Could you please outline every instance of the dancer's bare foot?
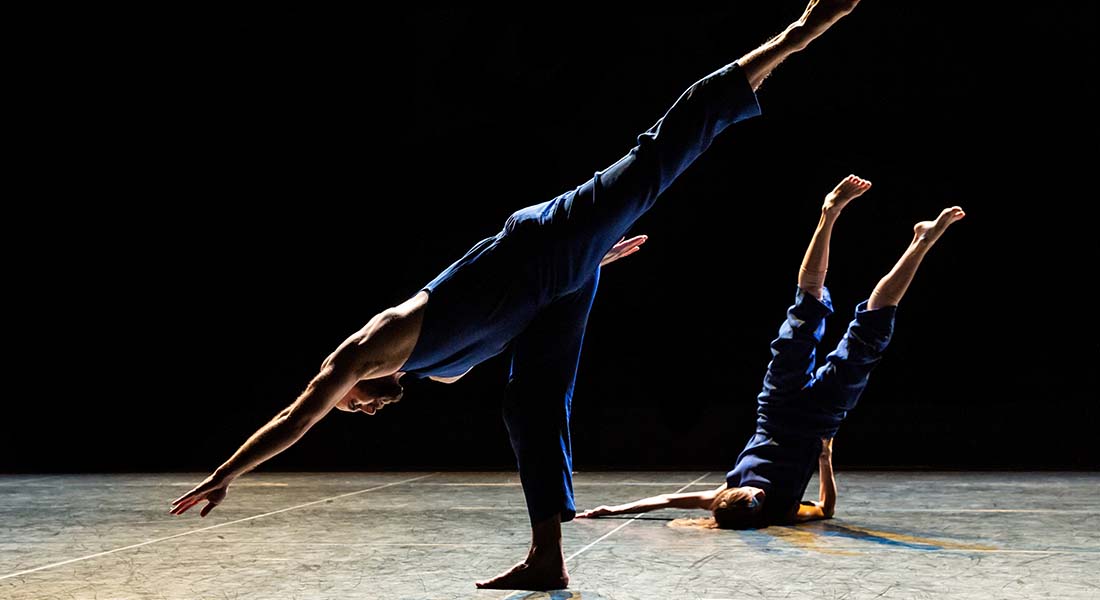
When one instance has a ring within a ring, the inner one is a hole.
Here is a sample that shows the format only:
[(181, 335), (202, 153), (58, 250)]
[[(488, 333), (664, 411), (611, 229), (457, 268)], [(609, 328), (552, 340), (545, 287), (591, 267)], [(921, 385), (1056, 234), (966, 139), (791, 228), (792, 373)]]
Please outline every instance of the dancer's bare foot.
[(560, 515), (555, 515), (532, 525), (532, 542), (526, 559), (496, 577), (474, 584), (481, 589), (509, 589), (539, 591), (566, 589), (569, 581), (562, 547)]
[(565, 589), (568, 585), (569, 579), (563, 555), (558, 551), (556, 556), (541, 557), (531, 554), (524, 561), (517, 564), (507, 571), (489, 580), (475, 583), (476, 587), (480, 589), (499, 589), (541, 591), (545, 591)]
[(965, 217), (965, 212), (958, 206), (942, 209), (940, 214), (935, 220), (929, 221), (923, 221), (914, 225), (914, 244), (918, 243), (922, 241), (929, 244), (934, 243), (951, 224)]
[(836, 186), (826, 197), (823, 206), (823, 210), (830, 212), (838, 212), (843, 209), (845, 205), (853, 199), (861, 195), (871, 188), (872, 182), (853, 175), (849, 175)]
[(793, 28), (791, 32), (799, 37), (803, 44), (807, 44), (820, 35), (839, 20), (853, 10), (860, 0), (810, 0), (804, 12)]
[(755, 91), (777, 66), (793, 53), (803, 50), (815, 39), (820, 36), (836, 22), (855, 8), (860, 0), (809, 0), (809, 3), (800, 18), (787, 26), (781, 33), (736, 61), (741, 67), (751, 88)]

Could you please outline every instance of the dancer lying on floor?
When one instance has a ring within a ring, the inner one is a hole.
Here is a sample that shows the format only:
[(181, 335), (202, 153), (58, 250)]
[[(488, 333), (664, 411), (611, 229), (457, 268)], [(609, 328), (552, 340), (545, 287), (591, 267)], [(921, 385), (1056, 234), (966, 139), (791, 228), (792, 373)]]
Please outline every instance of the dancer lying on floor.
[[(897, 308), (925, 254), (952, 223), (966, 216), (959, 206), (944, 209), (934, 220), (916, 223), (911, 242), (891, 271), (879, 281), (868, 299), (859, 304), (843, 338), (819, 368), (815, 363), (816, 348), (824, 334), (825, 318), (833, 312), (830, 295), (824, 283), (828, 265), (830, 239), (834, 223), (846, 205), (871, 187), (870, 182), (852, 175), (844, 179), (826, 196), (818, 224), (800, 268), (795, 299), (771, 347), (772, 355), (758, 400), (756, 429), (721, 487), (702, 492), (661, 495), (615, 506), (601, 506), (576, 515), (581, 518), (644, 512), (665, 508), (711, 510), (718, 527), (739, 529), (831, 518), (836, 505), (836, 489), (831, 460), (833, 438), (846, 415), (855, 407), (891, 338)], [(820, 472), (820, 489), (818, 501), (801, 501), (816, 465)]]

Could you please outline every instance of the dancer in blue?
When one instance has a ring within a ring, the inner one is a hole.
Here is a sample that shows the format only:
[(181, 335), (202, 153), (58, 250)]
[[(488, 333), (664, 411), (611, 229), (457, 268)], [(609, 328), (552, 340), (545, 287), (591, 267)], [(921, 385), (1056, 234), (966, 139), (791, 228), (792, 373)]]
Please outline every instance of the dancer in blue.
[(227, 488), (235, 479), (296, 442), (309, 428), (333, 409), (374, 413), (403, 394), (399, 378), (407, 374), (451, 383), (488, 358), (510, 350), (513, 364), (505, 392), (504, 416), (516, 457), (532, 527), (532, 544), (527, 558), (501, 575), (481, 583), (478, 587), (534, 590), (563, 588), (569, 583), (562, 552), (560, 523), (574, 518), (569, 421), (574, 382), (589, 311), (597, 289), (601, 265), (635, 252), (644, 241), (644, 235), (625, 240), (626, 232), (672, 182), (732, 124), (759, 114), (755, 91), (780, 62), (805, 47), (853, 9), (859, 0), (811, 0), (800, 18), (762, 46), (691, 85), (626, 156), (581, 185), (545, 203), (521, 209), (509, 217), (499, 233), (481, 241), (408, 300), (373, 317), (325, 360), (321, 369), (298, 399), (252, 436), (206, 480), (173, 502), (172, 514), (181, 514), (204, 500), (203, 516), (225, 499)]
[[(717, 527), (738, 529), (831, 518), (836, 505), (836, 489), (831, 460), (833, 439), (846, 415), (854, 409), (893, 334), (896, 309), (926, 253), (950, 225), (966, 215), (958, 206), (943, 209), (936, 219), (915, 224), (913, 239), (891, 271), (879, 281), (868, 299), (860, 303), (841, 341), (820, 366), (816, 365), (816, 347), (823, 339), (826, 317), (833, 313), (832, 299), (824, 284), (829, 260), (829, 247), (833, 227), (845, 205), (871, 188), (870, 182), (850, 174), (826, 197), (818, 224), (800, 267), (794, 304), (790, 306), (777, 338), (771, 343), (772, 355), (758, 400), (756, 431), (740, 454), (733, 469), (727, 473), (726, 484), (707, 491), (661, 495), (615, 506), (602, 506), (576, 515), (583, 518), (643, 512), (665, 508), (683, 508), (712, 510)], [(816, 466), (819, 470), (820, 487), (818, 501), (801, 501)]]

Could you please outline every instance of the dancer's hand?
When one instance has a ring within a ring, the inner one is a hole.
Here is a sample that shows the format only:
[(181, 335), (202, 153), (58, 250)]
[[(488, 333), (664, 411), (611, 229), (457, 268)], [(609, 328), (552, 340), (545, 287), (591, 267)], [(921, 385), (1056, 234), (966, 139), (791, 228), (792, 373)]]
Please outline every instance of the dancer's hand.
[(604, 505), (584, 511), (575, 515), (576, 518), (595, 518), (608, 515), (616, 514), (612, 507)]
[(204, 517), (224, 500), (227, 494), (227, 489), (231, 481), (221, 477), (217, 477), (212, 474), (207, 479), (185, 494), (172, 502), (172, 508), (169, 514), (180, 515), (205, 499), (208, 503), (200, 510), (200, 517)]
[(610, 249), (600, 263), (601, 267), (606, 265), (619, 259), (630, 255), (638, 251), (648, 238), (646, 235), (640, 235), (627, 239), (623, 238)]

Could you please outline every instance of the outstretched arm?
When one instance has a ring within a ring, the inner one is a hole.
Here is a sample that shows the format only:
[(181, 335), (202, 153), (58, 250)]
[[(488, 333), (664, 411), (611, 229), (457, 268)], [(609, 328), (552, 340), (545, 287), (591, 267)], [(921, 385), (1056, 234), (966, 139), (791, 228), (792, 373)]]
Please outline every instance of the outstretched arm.
[(822, 449), (819, 459), (819, 477), (820, 483), (819, 500), (815, 502), (803, 503), (799, 507), (796, 519), (801, 522), (815, 520), (833, 518), (837, 496), (836, 484), (831, 462), (832, 444), (832, 439), (822, 439)]
[(593, 518), (613, 515), (639, 513), (668, 508), (695, 509), (709, 510), (717, 494), (726, 488), (725, 484), (713, 490), (690, 493), (664, 494), (624, 504), (612, 506), (603, 505), (577, 514), (576, 518)]
[(252, 470), (265, 461), (293, 445), (318, 421), (332, 409), (331, 398), (341, 398), (356, 382), (334, 376), (332, 366), (327, 365), (294, 404), (284, 409), (247, 439), (237, 451), (200, 484), (173, 502), (170, 514), (180, 515), (202, 501), (208, 501), (199, 514), (204, 517), (225, 499), (228, 487), (235, 479)]
[[(358, 332), (347, 339), (324, 363), (305, 391), (291, 404), (253, 434), (236, 452), (201, 483), (172, 502), (171, 514), (180, 515), (203, 501), (208, 502), (199, 513), (204, 516), (224, 500), (228, 487), (233, 481), (294, 444), (316, 423), (326, 415), (362, 381), (391, 376), (408, 357), (417, 339), (427, 296), (422, 292), (400, 305), (379, 313)], [(378, 409), (373, 404), (369, 415)]]

